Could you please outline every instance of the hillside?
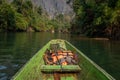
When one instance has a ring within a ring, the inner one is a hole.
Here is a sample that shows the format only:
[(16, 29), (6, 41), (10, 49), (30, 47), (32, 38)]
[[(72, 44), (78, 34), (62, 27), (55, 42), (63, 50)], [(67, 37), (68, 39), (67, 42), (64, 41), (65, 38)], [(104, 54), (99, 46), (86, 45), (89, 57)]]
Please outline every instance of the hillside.
[[(41, 6), (43, 10), (43, 11), (47, 12), (47, 14), (51, 17), (49, 18), (54, 18), (55, 16), (60, 14), (67, 15), (72, 17), (73, 16), (74, 18), (74, 12), (72, 7), (73, 1), (74, 0), (30, 0), (33, 2), (34, 6)], [(11, 2), (14, 0), (9, 0), (7, 1)]]
[(72, 2), (68, 1), (67, 2), (63, 0), (59, 1), (60, 0), (37, 0), (39, 1), (34, 0), (30, 1), (31, 0), (9, 0), (9, 2), (2, 0), (0, 3), (0, 23), (3, 23), (0, 26), (0, 31), (57, 31), (62, 32), (64, 30), (68, 32), (68, 28), (70, 28), (70, 22), (74, 14), (72, 8), (70, 7), (71, 3)]

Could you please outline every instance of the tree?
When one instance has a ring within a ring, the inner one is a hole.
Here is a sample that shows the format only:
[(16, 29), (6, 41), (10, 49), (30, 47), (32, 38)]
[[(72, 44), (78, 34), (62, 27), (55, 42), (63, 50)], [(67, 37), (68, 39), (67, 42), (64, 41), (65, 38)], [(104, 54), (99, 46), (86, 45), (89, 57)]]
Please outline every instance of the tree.
[(103, 0), (105, 1), (101, 0), (74, 0), (74, 4), (72, 5), (75, 7), (73, 7), (76, 14), (75, 20), (74, 21), (76, 22), (72, 23), (74, 28), (75, 28), (76, 31), (73, 32), (77, 32), (85, 34), (88, 36), (95, 37), (105, 37), (114, 38), (114, 39), (119, 37), (120, 35), (120, 26), (119, 28), (120, 22), (120, 0)]
[(42, 10), (40, 6), (37, 8), (37, 12), (39, 13), (40, 16), (42, 14)]
[(16, 13), (15, 16), (15, 22), (16, 30), (19, 31), (26, 31), (28, 27), (28, 23), (25, 19), (23, 15), (19, 13)]
[(15, 9), (10, 5), (6, 3), (5, 3), (1, 5), (0, 6), (0, 22), (1, 24), (0, 25), (1, 29), (10, 30), (15, 29)]
[(12, 3), (17, 10), (17, 12), (22, 13), (22, 7), (24, 0), (13, 0), (13, 2)]
[(21, 31), (26, 31), (28, 24), (28, 23), (22, 14), (18, 13), (14, 7), (10, 4), (6, 3), (2, 3), (4, 4), (0, 5), (0, 21), (1, 25), (0, 23), (0, 29), (10, 31), (18, 31), (23, 30)]

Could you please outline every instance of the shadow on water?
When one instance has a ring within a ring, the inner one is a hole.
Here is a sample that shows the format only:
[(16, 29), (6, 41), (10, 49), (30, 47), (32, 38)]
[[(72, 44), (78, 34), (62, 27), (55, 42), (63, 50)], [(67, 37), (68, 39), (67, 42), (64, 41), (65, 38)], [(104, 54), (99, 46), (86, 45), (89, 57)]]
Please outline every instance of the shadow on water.
[(0, 80), (9, 80), (24, 64), (40, 49), (50, 40), (53, 39), (63, 39), (67, 40), (77, 47), (79, 49), (84, 53), (90, 58), (103, 68), (109, 73), (117, 79), (120, 79), (119, 74), (120, 76), (120, 52), (120, 41), (114, 41), (98, 40), (94, 40), (87, 38), (79, 37), (75, 35), (69, 34), (61, 34), (43, 33), (0, 33)]

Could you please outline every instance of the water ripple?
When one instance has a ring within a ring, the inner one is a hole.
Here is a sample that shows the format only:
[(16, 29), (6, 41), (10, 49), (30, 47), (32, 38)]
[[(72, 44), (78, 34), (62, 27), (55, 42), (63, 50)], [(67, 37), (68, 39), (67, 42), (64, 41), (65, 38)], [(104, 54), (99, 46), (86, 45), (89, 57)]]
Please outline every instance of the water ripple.
[(2, 65), (0, 65), (0, 70), (7, 69), (7, 67)]

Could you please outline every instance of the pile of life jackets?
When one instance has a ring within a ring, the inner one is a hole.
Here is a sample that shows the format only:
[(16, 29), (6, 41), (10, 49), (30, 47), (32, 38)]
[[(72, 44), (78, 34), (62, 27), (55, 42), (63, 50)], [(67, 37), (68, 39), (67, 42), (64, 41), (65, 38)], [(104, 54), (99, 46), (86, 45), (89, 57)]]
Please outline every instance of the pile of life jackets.
[(55, 65), (72, 65), (77, 64), (77, 55), (75, 54), (71, 51), (63, 51), (59, 50), (56, 52), (50, 52), (46, 54), (45, 55), (45, 61), (48, 63), (46, 64)]

